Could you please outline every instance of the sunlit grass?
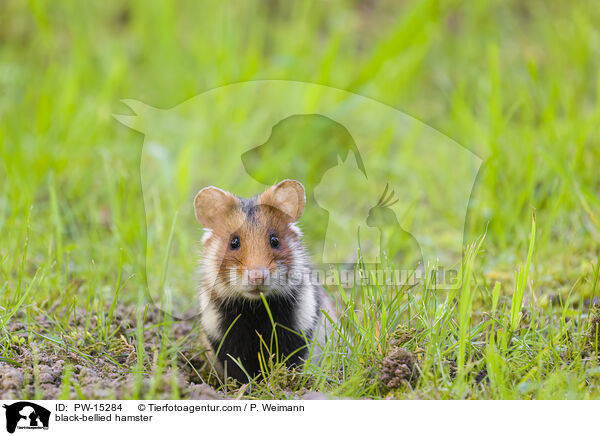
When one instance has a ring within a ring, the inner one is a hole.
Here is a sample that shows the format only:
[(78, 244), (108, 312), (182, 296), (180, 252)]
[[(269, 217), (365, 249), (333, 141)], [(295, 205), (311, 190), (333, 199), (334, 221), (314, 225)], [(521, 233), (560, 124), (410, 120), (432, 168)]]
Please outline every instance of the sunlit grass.
[[(459, 282), (448, 291), (435, 288), (433, 279), (414, 287), (372, 285), (329, 289), (343, 305), (342, 337), (337, 336), (320, 367), (310, 367), (293, 381), (285, 371), (273, 370), (273, 377), (249, 387), (221, 386), (226, 395), (286, 398), (305, 388), (337, 396), (417, 398), (597, 398), (598, 346), (590, 332), (598, 315), (590, 307), (598, 293), (598, 258), (600, 234), (600, 102), (599, 9), (587, 2), (512, 1), (462, 5), (455, 1), (378, 2), (239, 2), (221, 5), (197, 2), (172, 3), (132, 1), (126, 5), (7, 1), (0, 9), (0, 106), (0, 363), (25, 369), (24, 381), (15, 382), (21, 398), (44, 397), (45, 380), (39, 369), (39, 350), (64, 361), (56, 396), (81, 398), (93, 395), (82, 386), (81, 363), (109, 365), (119, 376), (122, 386), (95, 391), (100, 397), (189, 397), (179, 378), (208, 382), (196, 326), (153, 311), (169, 301), (149, 302), (146, 290), (146, 223), (139, 171), (142, 137), (117, 123), (111, 115), (128, 111), (119, 100), (134, 97), (158, 107), (171, 107), (207, 89), (243, 80), (284, 79), (314, 82), (358, 93), (400, 109), (436, 128), (485, 159), (471, 199), (465, 231), (465, 253)], [(395, 347), (407, 348), (417, 359), (419, 379), (390, 390), (378, 382), (383, 361)], [(164, 211), (165, 234), (187, 221)], [(169, 267), (173, 274), (188, 274), (187, 266), (169, 265), (168, 248), (158, 276)], [(183, 249), (196, 253), (198, 230), (191, 227)], [(452, 171), (452, 163), (438, 163), (437, 171)], [(403, 337), (402, 345), (392, 345), (394, 335)], [(429, 265), (428, 277), (436, 273), (436, 265)], [(0, 396), (10, 390), (0, 385)]]

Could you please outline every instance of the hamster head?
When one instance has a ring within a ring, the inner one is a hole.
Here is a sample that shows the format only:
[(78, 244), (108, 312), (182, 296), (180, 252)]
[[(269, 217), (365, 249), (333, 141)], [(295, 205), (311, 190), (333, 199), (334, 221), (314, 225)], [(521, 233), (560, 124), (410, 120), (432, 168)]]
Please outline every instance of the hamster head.
[(206, 231), (203, 241), (204, 246), (201, 261), (202, 284), (204, 289), (210, 289), (212, 295), (222, 299), (235, 298), (260, 299), (261, 293), (266, 296), (273, 295), (291, 296), (293, 285), (297, 280), (305, 261), (305, 254), (300, 240), (301, 234), (295, 223), (303, 213), (305, 204), (305, 192), (302, 184), (294, 180), (285, 180), (250, 199), (239, 198), (228, 192), (212, 186), (203, 188), (194, 199), (194, 207), (196, 218)]

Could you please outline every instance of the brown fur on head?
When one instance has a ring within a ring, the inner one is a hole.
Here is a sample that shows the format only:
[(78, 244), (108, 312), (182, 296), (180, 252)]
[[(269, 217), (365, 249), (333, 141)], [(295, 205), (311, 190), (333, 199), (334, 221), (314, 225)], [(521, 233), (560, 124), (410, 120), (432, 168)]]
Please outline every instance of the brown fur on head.
[(285, 276), (302, 260), (303, 253), (300, 243), (300, 233), (294, 223), (303, 213), (305, 202), (305, 194), (302, 184), (294, 180), (284, 180), (261, 194), (249, 199), (239, 198), (228, 192), (212, 186), (202, 189), (194, 199), (194, 208), (196, 217), (202, 226), (208, 231), (203, 240), (204, 248), (202, 262), (203, 284), (216, 293), (215, 297), (226, 298), (243, 297), (252, 299), (259, 298), (262, 291), (266, 294), (287, 292), (289, 279)]

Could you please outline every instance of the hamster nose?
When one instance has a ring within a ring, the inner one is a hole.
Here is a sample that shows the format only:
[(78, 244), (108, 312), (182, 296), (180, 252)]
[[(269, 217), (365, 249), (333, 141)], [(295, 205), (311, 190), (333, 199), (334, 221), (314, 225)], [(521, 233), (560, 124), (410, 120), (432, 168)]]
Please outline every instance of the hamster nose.
[(269, 270), (266, 268), (255, 268), (248, 270), (248, 279), (250, 285), (259, 286), (265, 284), (265, 283), (269, 276)]

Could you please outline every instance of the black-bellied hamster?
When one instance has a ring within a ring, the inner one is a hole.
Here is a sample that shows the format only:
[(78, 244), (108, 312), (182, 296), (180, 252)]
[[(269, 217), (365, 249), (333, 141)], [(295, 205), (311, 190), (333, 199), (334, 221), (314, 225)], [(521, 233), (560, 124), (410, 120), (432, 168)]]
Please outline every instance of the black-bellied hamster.
[[(296, 223), (303, 213), (306, 201), (304, 187), (300, 182), (288, 179), (276, 184), (260, 194), (248, 199), (241, 198), (213, 186), (203, 188), (194, 199), (195, 216), (205, 230), (200, 265), (200, 285), (201, 323), (217, 369), (243, 382), (248, 380), (246, 373), (252, 377), (261, 374), (260, 355), (268, 359), (270, 354), (275, 354), (290, 367), (302, 364), (308, 357), (313, 339), (322, 346), (326, 336), (331, 332), (331, 324), (323, 314), (324, 309), (335, 320), (335, 304), (320, 283), (316, 283), (312, 265), (302, 242), (302, 234)], [(313, 359), (319, 352), (319, 345), (313, 347)], [(277, 341), (272, 340), (274, 323)], [(243, 371), (233, 360), (237, 360), (243, 367)]]

